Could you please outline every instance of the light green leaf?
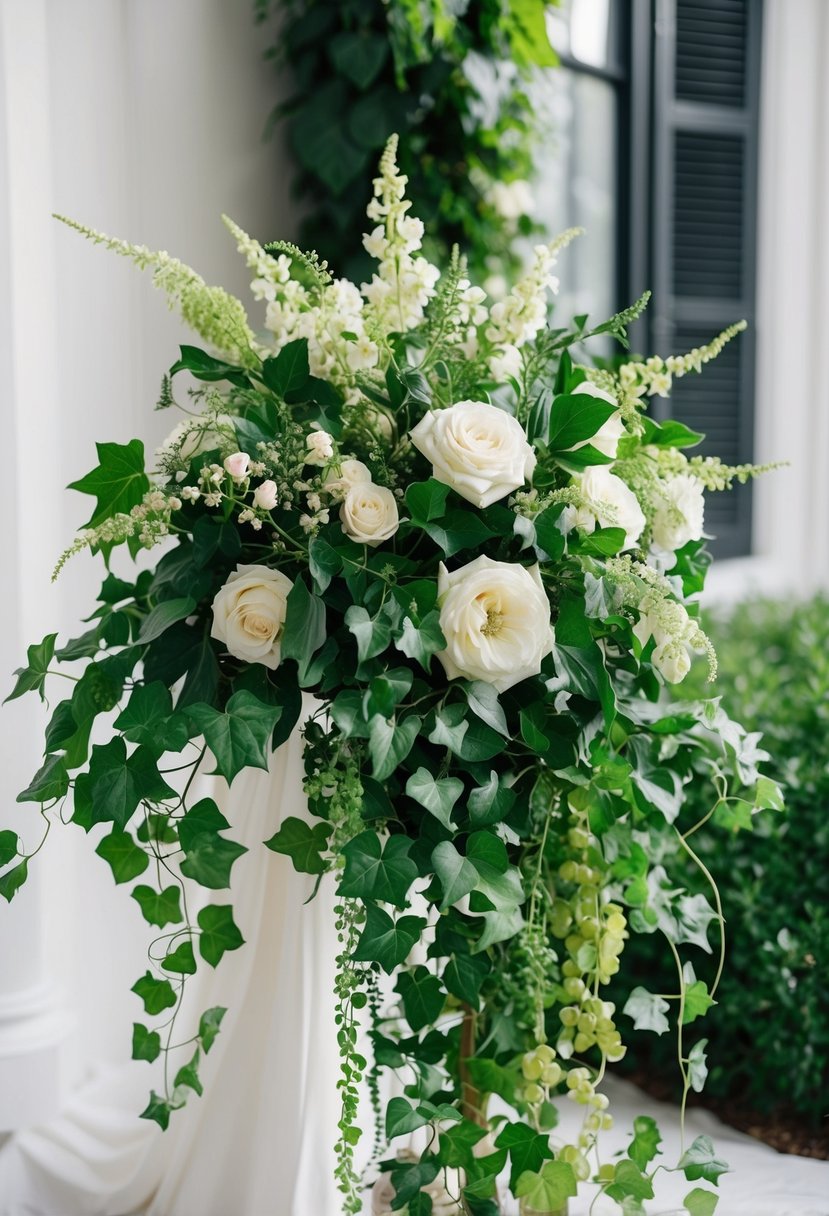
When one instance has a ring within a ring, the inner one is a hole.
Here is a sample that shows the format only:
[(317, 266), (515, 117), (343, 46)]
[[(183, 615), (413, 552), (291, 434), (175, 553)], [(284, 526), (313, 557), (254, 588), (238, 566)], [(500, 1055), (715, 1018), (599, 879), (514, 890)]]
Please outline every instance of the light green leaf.
[(711, 1006), (718, 1003), (709, 995), (707, 985), (704, 981), (695, 981), (686, 988), (682, 1024), (690, 1024), (697, 1018), (705, 1015)]
[(456, 777), (434, 778), (425, 768), (421, 767), (407, 779), (406, 794), (432, 813), (448, 830), (453, 830), (451, 819), (451, 812), (458, 799), (462, 795), (464, 788), (463, 782)]
[(685, 1198), (683, 1203), (690, 1216), (712, 1216), (719, 1202), (719, 1196), (711, 1191), (707, 1191), (701, 1188), (694, 1188)]
[(480, 681), (475, 681), (468, 684), (467, 689), (468, 703), (473, 712), (484, 722), (493, 729), (507, 738), (510, 736), (505, 714), (499, 700), (497, 692), (493, 685)]
[(628, 1155), (636, 1164), (642, 1173), (660, 1151), (661, 1137), (656, 1123), (653, 1118), (645, 1116), (635, 1117), (633, 1126), (634, 1134), (628, 1149)]
[(432, 854), (432, 864), (435, 872), (441, 883), (444, 893), (440, 908), (442, 912), (472, 891), (478, 881), (478, 872), (474, 865), (459, 853), (455, 845), (450, 841), (444, 841), (436, 846)]
[(198, 912), (197, 921), (202, 931), (199, 940), (199, 947), (203, 958), (211, 965), (216, 967), (225, 952), (237, 949), (244, 944), (244, 939), (234, 921), (231, 907), (226, 905), (209, 905)]
[(620, 1202), (628, 1198), (638, 1201), (653, 1198), (654, 1193), (651, 1181), (632, 1159), (623, 1159), (616, 1164), (613, 1184), (607, 1188), (606, 1192), (608, 1196)]
[(149, 864), (149, 858), (145, 851), (136, 844), (130, 833), (122, 830), (115, 825), (110, 834), (102, 838), (95, 851), (110, 865), (116, 884), (127, 882), (144, 872)]
[(379, 781), (385, 780), (396, 770), (410, 752), (420, 730), (421, 719), (415, 715), (410, 715), (400, 721), (396, 718), (387, 719), (375, 714), (369, 724), (369, 749), (373, 765), (372, 776)]
[(353, 605), (346, 610), (344, 621), (357, 642), (358, 658), (361, 663), (379, 655), (388, 647), (391, 637), (391, 622), (383, 612), (372, 618), (363, 606)]
[(668, 1019), (665, 1015), (669, 1008), (669, 1003), (657, 995), (650, 993), (642, 987), (638, 986), (633, 990), (624, 1007), (622, 1012), (633, 1019), (635, 1030), (651, 1030), (660, 1035), (671, 1029)]
[(691, 1146), (680, 1158), (677, 1168), (685, 1173), (686, 1178), (690, 1181), (701, 1179), (716, 1185), (720, 1176), (726, 1172), (730, 1172), (730, 1168), (725, 1161), (717, 1157), (712, 1140), (707, 1136), (702, 1135), (696, 1138)]
[(446, 641), (440, 627), (440, 613), (436, 610), (432, 610), (424, 616), (419, 626), (415, 625), (410, 616), (404, 617), (402, 635), (394, 640), (394, 645), (409, 658), (419, 663), (425, 671), (429, 672), (432, 655), (446, 648)]
[(691, 1088), (696, 1092), (702, 1092), (708, 1075), (706, 1048), (708, 1040), (703, 1038), (693, 1045), (688, 1056), (688, 1071)]
[(526, 1199), (530, 1207), (540, 1212), (554, 1212), (564, 1207), (568, 1199), (576, 1195), (577, 1189), (576, 1179), (572, 1166), (565, 1161), (544, 1161), (539, 1171), (526, 1171), (520, 1175), (516, 1183), (515, 1192), (517, 1197)]

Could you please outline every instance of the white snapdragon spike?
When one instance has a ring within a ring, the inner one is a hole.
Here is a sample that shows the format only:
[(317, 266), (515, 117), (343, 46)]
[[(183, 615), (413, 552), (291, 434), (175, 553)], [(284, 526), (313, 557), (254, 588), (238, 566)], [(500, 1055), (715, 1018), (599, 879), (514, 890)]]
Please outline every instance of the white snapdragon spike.
[(700, 372), (705, 364), (716, 358), (731, 339), (746, 329), (746, 321), (740, 321), (722, 331), (710, 342), (683, 355), (671, 355), (664, 359), (659, 356), (653, 356), (642, 362), (637, 361), (624, 364), (618, 369), (619, 382), (629, 395), (639, 397), (645, 395), (667, 397), (671, 390), (673, 378), (680, 378), (692, 371)]
[(283, 573), (265, 566), (240, 564), (217, 593), (212, 604), (213, 621), (210, 636), (224, 643), (230, 655), (250, 663), (259, 663), (273, 670), (278, 667), (281, 659), (281, 641), (287, 613), (287, 598), (294, 584)]
[(343, 531), (351, 540), (374, 547), (391, 538), (399, 528), (399, 513), (396, 499), (392, 491), (371, 482), (357, 482), (345, 494), (340, 509), (340, 519)]
[(380, 263), (370, 282), (362, 285), (362, 293), (367, 302), (366, 317), (370, 334), (384, 337), (392, 333), (408, 331), (421, 323), (426, 305), (433, 296), (440, 271), (423, 257), (412, 256), (421, 248), (424, 229), (421, 221), (406, 214), (412, 203), (405, 199), (406, 176), (399, 173), (396, 161), (397, 139), (393, 136), (389, 141), (380, 162), (380, 174), (374, 181), (374, 195), (367, 209), (368, 218), (380, 222), (364, 239), (364, 247)]
[(548, 294), (558, 292), (558, 279), (552, 272), (558, 253), (582, 230), (573, 228), (566, 231), (549, 244), (535, 246), (531, 268), (515, 285), (509, 294), (491, 307), (486, 338), (495, 348), (509, 345), (520, 346), (532, 340), (546, 324), (548, 309)]
[(701, 540), (704, 533), (704, 487), (700, 480), (689, 473), (680, 473), (661, 480), (658, 493), (653, 502), (654, 512), (652, 522), (652, 541), (657, 551), (670, 552), (678, 550), (691, 541)]
[[(572, 446), (568, 451), (575, 451), (589, 445), (608, 457), (615, 460), (617, 453), (619, 441), (626, 433), (619, 410), (604, 422), (595, 435)], [(614, 396), (591, 382), (587, 379), (572, 390), (572, 395), (588, 395), (614, 406), (618, 404)]]
[(450, 679), (460, 677), (488, 682), (501, 692), (540, 672), (543, 659), (552, 649), (554, 641), (549, 604), (537, 564), (531, 568), (481, 557), (450, 573), (441, 562), (437, 586), (440, 626), (446, 640), (446, 649), (436, 654)]
[(487, 507), (517, 489), (531, 478), (537, 460), (523, 429), (516, 419), (498, 407), (480, 401), (462, 401), (444, 409), (427, 412), (409, 434), (414, 446), (432, 462), (434, 477), (480, 508)]
[(636, 547), (647, 522), (638, 500), (628, 485), (605, 466), (591, 466), (575, 478), (573, 483), (580, 492), (584, 505), (576, 507), (567, 506), (562, 514), (560, 526), (566, 532), (577, 526), (591, 534), (597, 526), (622, 528), (625, 533), (623, 550)]

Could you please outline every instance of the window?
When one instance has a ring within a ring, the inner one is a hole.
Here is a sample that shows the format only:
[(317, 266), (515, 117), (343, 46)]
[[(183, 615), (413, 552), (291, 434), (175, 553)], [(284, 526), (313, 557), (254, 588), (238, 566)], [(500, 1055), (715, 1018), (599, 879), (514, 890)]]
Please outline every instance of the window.
[[(699, 451), (718, 455), (731, 464), (752, 460), (754, 422), (755, 280), (761, 0), (631, 0), (630, 128), (632, 173), (630, 197), (630, 295), (650, 286), (655, 296), (635, 339), (637, 346), (663, 354), (691, 350), (740, 317), (749, 321), (749, 330), (731, 343), (701, 376), (690, 375), (676, 382), (670, 401), (654, 400), (654, 414), (664, 416), (671, 409), (708, 438)], [(747, 486), (709, 499), (706, 518), (718, 556), (743, 556), (751, 551), (751, 489)]]

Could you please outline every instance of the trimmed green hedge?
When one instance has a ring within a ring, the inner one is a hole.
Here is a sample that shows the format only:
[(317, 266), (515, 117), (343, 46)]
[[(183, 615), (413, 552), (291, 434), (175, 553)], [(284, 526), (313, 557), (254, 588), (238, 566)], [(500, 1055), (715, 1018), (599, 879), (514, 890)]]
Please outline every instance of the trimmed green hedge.
[[(723, 826), (720, 832), (700, 832), (692, 841), (720, 887), (727, 924), (727, 960), (715, 1007), (704, 1021), (686, 1028), (686, 1045), (707, 1036), (710, 1072), (705, 1095), (742, 1102), (759, 1112), (788, 1109), (817, 1124), (829, 1111), (829, 1001), (827, 997), (827, 955), (829, 951), (829, 597), (823, 595), (801, 605), (764, 601), (744, 604), (726, 618), (708, 623), (720, 658), (720, 675), (715, 688), (729, 714), (763, 735), (763, 745), (772, 755), (766, 771), (785, 785), (786, 811), (760, 813), (749, 831)], [(655, 939), (634, 935), (626, 946), (625, 972), (632, 987), (639, 982), (654, 991), (673, 991), (674, 976), (663, 974)], [(641, 1043), (636, 1035), (624, 1067), (675, 1075), (676, 1042), (672, 1033)], [(717, 961), (698, 951), (697, 974), (711, 982)], [(689, 825), (709, 808), (689, 806), (682, 819)], [(700, 876), (688, 865), (688, 886), (704, 891)], [(614, 994), (620, 1005), (627, 997), (621, 988)]]

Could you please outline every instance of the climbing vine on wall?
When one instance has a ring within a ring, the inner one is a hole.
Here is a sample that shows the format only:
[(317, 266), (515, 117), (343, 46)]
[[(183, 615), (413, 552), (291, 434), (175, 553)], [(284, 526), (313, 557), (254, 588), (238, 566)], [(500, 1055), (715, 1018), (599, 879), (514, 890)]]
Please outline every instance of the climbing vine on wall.
[(294, 190), (307, 207), (300, 228), (300, 243), (318, 250), (337, 271), (359, 281), (370, 261), (359, 240), (364, 199), (369, 196), (378, 152), (393, 131), (401, 132), (401, 168), (408, 176), (413, 213), (423, 220), (430, 235), (427, 254), (443, 259), (454, 242), (466, 250), (471, 276), (481, 282), (491, 273), (508, 274), (516, 268), (515, 236), (535, 232), (530, 189), (535, 141), (535, 122), (525, 86), (532, 71), (558, 63), (547, 36), (545, 0), (345, 0), (254, 0), (258, 18), (276, 17), (274, 40), (267, 54), (281, 71), (288, 69), (292, 82), (288, 99), (273, 110), (271, 125), (284, 122), (296, 166)]

